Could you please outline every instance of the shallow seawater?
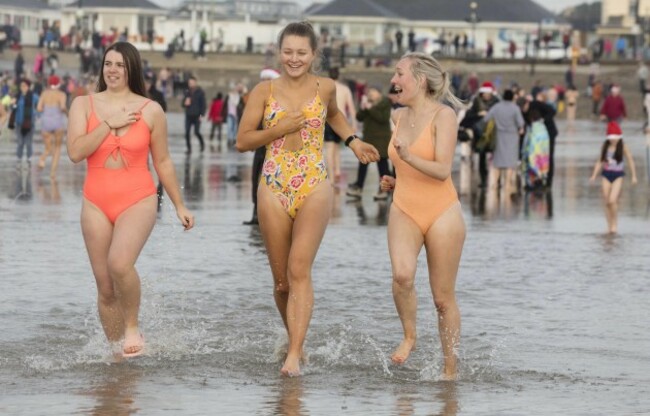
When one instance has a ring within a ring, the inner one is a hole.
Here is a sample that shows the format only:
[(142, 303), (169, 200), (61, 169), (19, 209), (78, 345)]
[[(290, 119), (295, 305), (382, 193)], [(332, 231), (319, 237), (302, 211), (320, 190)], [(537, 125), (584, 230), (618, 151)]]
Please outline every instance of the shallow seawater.
[[(378, 175), (372, 166), (362, 202), (349, 201), (342, 190), (337, 193), (335, 211), (313, 268), (315, 307), (306, 347), (310, 359), (302, 378), (286, 379), (278, 376), (285, 337), (272, 297), (272, 281), (258, 228), (240, 225), (251, 216), (249, 155), (214, 149), (185, 158), (180, 115), (170, 115), (171, 148), (185, 199), (198, 220), (195, 230), (183, 232), (168, 201), (164, 205), (156, 227), (137, 263), (144, 288), (140, 322), (148, 344), (145, 357), (113, 364), (96, 314), (96, 290), (80, 232), (79, 214), (85, 166), (63, 160), (56, 183), (34, 167), (16, 167), (12, 143), (0, 143), (0, 351), (0, 413), (8, 415), (207, 415), (405, 415), (642, 414), (650, 412), (650, 337), (648, 330), (650, 200), (643, 136), (627, 140), (636, 158), (640, 183), (633, 189), (627, 179), (621, 203), (618, 236), (607, 236), (598, 187), (587, 182), (600, 145), (600, 125), (581, 121), (576, 133), (561, 135), (557, 150), (557, 172), (553, 192), (508, 198), (480, 193), (474, 179), (461, 197), (468, 232), (456, 288), (463, 320), (459, 382), (440, 382), (441, 355), (424, 257), (420, 261), (417, 278), (419, 347), (402, 368), (390, 365), (389, 355), (400, 340), (401, 328), (392, 299), (385, 226), (389, 204), (372, 201)], [(345, 182), (351, 182), (357, 165), (344, 150)], [(461, 164), (458, 160), (453, 178), (460, 190)]]

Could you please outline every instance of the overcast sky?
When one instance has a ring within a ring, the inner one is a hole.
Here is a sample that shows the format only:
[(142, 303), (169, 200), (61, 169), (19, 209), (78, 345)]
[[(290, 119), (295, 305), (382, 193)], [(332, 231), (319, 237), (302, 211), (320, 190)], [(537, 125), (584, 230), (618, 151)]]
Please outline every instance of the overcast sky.
[[(548, 9), (554, 12), (558, 12), (569, 6), (580, 4), (586, 2), (594, 2), (591, 0), (587, 1), (583, 0), (534, 0), (537, 2), (544, 5)], [(168, 7), (175, 6), (182, 3), (183, 0), (150, 0), (164, 7)], [(305, 7), (315, 2), (314, 0), (293, 0)], [(327, 0), (321, 0), (317, 2), (324, 3), (328, 1)], [(482, 1), (478, 0), (479, 4), (479, 8)], [(520, 1), (518, 0), (511, 0), (514, 1)]]

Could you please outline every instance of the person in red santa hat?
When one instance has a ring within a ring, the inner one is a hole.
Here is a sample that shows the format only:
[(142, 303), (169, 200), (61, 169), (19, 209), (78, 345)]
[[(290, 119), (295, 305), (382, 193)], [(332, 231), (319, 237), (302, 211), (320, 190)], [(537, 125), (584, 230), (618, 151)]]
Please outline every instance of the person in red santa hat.
[(44, 151), (39, 160), (38, 166), (41, 170), (45, 167), (48, 156), (52, 153), (52, 160), (50, 172), (50, 177), (55, 178), (61, 151), (62, 140), (65, 131), (67, 108), (67, 99), (66, 95), (60, 88), (61, 83), (60, 78), (53, 74), (48, 77), (48, 89), (44, 90), (40, 96), (37, 107), (37, 111), (41, 114), (41, 131), (45, 147)]
[(599, 172), (601, 173), (602, 194), (609, 234), (615, 234), (617, 231), (617, 222), (618, 204), (622, 190), (623, 178), (625, 175), (625, 161), (628, 160), (632, 178), (632, 183), (634, 186), (637, 182), (636, 171), (634, 161), (628, 146), (624, 144), (623, 140), (622, 131), (619, 125), (616, 121), (609, 121), (607, 128), (607, 135), (601, 149), (600, 156), (595, 165), (590, 180), (593, 184)]

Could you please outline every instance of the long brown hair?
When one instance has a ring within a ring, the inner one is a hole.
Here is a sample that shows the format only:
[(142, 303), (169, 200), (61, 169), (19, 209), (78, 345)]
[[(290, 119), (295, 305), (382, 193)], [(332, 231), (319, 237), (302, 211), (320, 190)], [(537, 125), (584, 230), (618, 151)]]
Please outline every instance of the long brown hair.
[(121, 54), (124, 60), (128, 84), (130, 91), (144, 97), (148, 97), (144, 82), (143, 72), (141, 58), (137, 49), (131, 44), (127, 42), (116, 42), (107, 48), (102, 59), (102, 64), (97, 85), (96, 92), (101, 92), (107, 90), (107, 85), (104, 78), (103, 70), (107, 53), (113, 51)]
[[(614, 154), (614, 159), (618, 162), (616, 163), (621, 163), (623, 159), (623, 140), (621, 137), (616, 145), (616, 148)], [(609, 145), (609, 140), (605, 140), (602, 147), (601, 152), (601, 161), (606, 163), (607, 159), (607, 152)]]

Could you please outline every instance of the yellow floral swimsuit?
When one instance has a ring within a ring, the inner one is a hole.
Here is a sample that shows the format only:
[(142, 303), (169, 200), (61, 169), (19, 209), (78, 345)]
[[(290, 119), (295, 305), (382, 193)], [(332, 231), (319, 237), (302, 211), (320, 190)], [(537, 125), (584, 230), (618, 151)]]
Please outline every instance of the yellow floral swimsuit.
[[(306, 198), (316, 186), (328, 178), (323, 156), (323, 145), (325, 120), (327, 112), (319, 94), (317, 82), (316, 96), (302, 110), (307, 121), (306, 126), (300, 130), (300, 136), (302, 140), (302, 147), (297, 150), (287, 150), (283, 148), (287, 136), (278, 138), (267, 145), (264, 164), (261, 178), (278, 199), (289, 216), (294, 219)], [(265, 105), (263, 121), (263, 129), (273, 128), (287, 113), (273, 96), (273, 84), (271, 83), (271, 93)]]

